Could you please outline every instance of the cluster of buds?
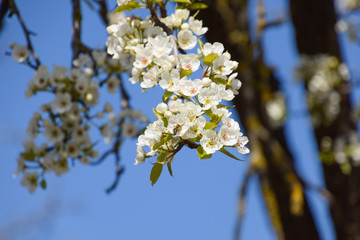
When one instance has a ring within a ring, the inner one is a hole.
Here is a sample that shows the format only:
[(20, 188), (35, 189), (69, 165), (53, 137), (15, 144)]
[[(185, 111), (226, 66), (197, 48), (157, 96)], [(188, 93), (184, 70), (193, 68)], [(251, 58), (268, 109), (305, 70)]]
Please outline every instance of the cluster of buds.
[[(171, 175), (171, 163), (176, 153), (183, 147), (196, 148), (198, 154), (201, 159), (209, 158), (214, 152), (219, 151), (238, 159), (224, 148), (226, 147), (234, 147), (242, 154), (248, 153), (249, 149), (244, 146), (248, 141), (247, 137), (243, 135), (237, 122), (230, 117), (231, 113), (226, 105), (220, 104), (224, 101), (231, 101), (241, 86), (241, 82), (236, 78), (237, 74), (232, 72), (237, 69), (238, 63), (232, 60), (230, 54), (224, 50), (224, 46), (220, 43), (202, 43), (200, 38), (208, 29), (202, 26), (202, 21), (195, 19), (187, 9), (176, 9), (172, 15), (159, 19), (154, 12), (152, 4), (144, 3), (152, 12), (152, 17), (144, 20), (136, 17), (126, 17), (122, 13), (118, 14), (117, 21), (107, 28), (109, 35), (107, 42), (108, 53), (115, 58), (120, 58), (125, 54), (130, 54), (134, 56), (130, 81), (139, 84), (145, 91), (158, 85), (165, 90), (162, 103), (158, 104), (154, 112), (158, 119), (149, 125), (143, 134), (139, 136), (135, 165), (143, 163), (146, 158), (157, 156), (157, 161), (154, 165), (150, 178), (152, 185), (156, 182), (161, 172), (163, 165), (167, 164)], [(130, 4), (134, 5), (137, 1), (118, 1), (120, 9), (126, 9)], [(191, 80), (192, 76), (200, 76), (196, 78)], [(194, 47), (199, 46), (194, 52)]]
[(340, 62), (336, 57), (324, 55), (320, 55), (316, 56), (302, 56), (300, 59), (300, 64), (296, 71), (297, 78), (302, 80), (307, 83), (308, 87), (307, 96), (307, 102), (312, 119), (313, 126), (317, 126), (322, 123), (326, 125), (331, 124), (338, 114), (340, 109), (340, 95), (337, 89), (344, 81), (349, 79), (349, 71), (345, 64)]

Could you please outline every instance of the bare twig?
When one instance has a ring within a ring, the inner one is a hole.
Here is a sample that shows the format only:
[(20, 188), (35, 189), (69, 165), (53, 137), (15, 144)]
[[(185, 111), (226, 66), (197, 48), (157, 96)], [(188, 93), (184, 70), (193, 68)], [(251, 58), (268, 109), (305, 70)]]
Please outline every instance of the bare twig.
[[(113, 154), (115, 158), (115, 178), (111, 186), (106, 189), (106, 193), (110, 193), (114, 190), (115, 190), (120, 180), (120, 178), (123, 172), (124, 172), (124, 168), (120, 166), (120, 162), (121, 160), (119, 150), (122, 143), (122, 130), (121, 126), (123, 125), (124, 119), (122, 118), (118, 123), (118, 128), (115, 137), (115, 142), (114, 142), (112, 147), (104, 153), (103, 154), (97, 161), (89, 163), (92, 165), (97, 165), (101, 163), (111, 155)], [(120, 80), (119, 90), (121, 99), (120, 98), (122, 110), (123, 109), (130, 109), (129, 100), (129, 96), (122, 82), (121, 76), (119, 75), (117, 76)]]
[(40, 64), (41, 66), (41, 63), (33, 47), (32, 40), (31, 42), (30, 35), (35, 33), (29, 31), (25, 24), (25, 23), (19, 11), (15, 2), (15, 0), (10, 0), (10, 15), (14, 14), (16, 15), (18, 19), (22, 29), (25, 35), (27, 44), (27, 47), (30, 51), (36, 63), (36, 69)]
[(104, 24), (104, 25), (108, 26), (109, 25), (109, 21), (107, 15), (108, 11), (107, 4), (105, 0), (94, 0), (99, 6), (100, 8), (98, 10), (99, 15), (101, 18)]
[(245, 212), (245, 199), (246, 193), (250, 178), (253, 176), (254, 172), (255, 172), (253, 167), (251, 166), (250, 166), (247, 171), (245, 178), (240, 188), (240, 191), (238, 203), (238, 216), (236, 222), (235, 230), (234, 235), (234, 239), (236, 240), (240, 239), (241, 227), (242, 227), (243, 219)]
[(72, 61), (71, 65), (73, 66), (73, 60), (77, 58), (78, 58), (79, 55), (81, 51), (80, 49), (81, 43), (81, 17), (82, 19), (80, 4), (80, 0), (72, 0), (72, 11), (73, 9), (72, 18), (72, 22), (73, 26), (72, 31), (72, 53), (73, 51)]

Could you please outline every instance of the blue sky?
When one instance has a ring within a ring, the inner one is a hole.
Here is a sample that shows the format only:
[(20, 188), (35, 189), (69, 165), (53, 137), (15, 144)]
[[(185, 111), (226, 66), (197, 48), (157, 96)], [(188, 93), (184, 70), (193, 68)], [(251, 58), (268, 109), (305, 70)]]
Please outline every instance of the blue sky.
[[(20, 184), (20, 178), (13, 179), (12, 175), (16, 168), (16, 159), (22, 148), (22, 143), (26, 138), (26, 129), (33, 112), (38, 110), (42, 103), (53, 100), (47, 96), (38, 96), (26, 99), (24, 94), (28, 81), (33, 77), (33, 71), (24, 65), (20, 65), (4, 54), (10, 41), (24, 45), (25, 41), (16, 18), (9, 19), (0, 36), (0, 66), (2, 86), (0, 92), (0, 150), (2, 157), (0, 164), (0, 237), (5, 233), (12, 239), (43, 239), (66, 240), (85, 239), (89, 240), (104, 239), (158, 240), (167, 239), (232, 239), (236, 217), (238, 189), (249, 163), (236, 161), (218, 153), (208, 160), (198, 160), (195, 151), (184, 149), (177, 155), (173, 164), (174, 178), (165, 171), (153, 188), (148, 181), (151, 168), (149, 163), (138, 166), (133, 165), (136, 149), (135, 140), (127, 140), (121, 150), (122, 165), (127, 168), (116, 191), (109, 195), (105, 194), (104, 189), (112, 183), (114, 176), (113, 158), (106, 160), (102, 165), (94, 167), (77, 165), (68, 173), (60, 177), (50, 174), (47, 178), (49, 188), (45, 191), (38, 189), (32, 196)], [(53, 64), (69, 66), (71, 57), (70, 46), (71, 22), (70, 1), (18, 0), (17, 3), (29, 29), (38, 34), (33, 38), (34, 46), (43, 63), (49, 67)], [(287, 23), (265, 34), (266, 59), (268, 63), (278, 68), (278, 75), (283, 81), (283, 86), (287, 93), (290, 106), (293, 110), (305, 108), (302, 86), (292, 80), (293, 68), (297, 62), (297, 56), (291, 23)], [(296, 158), (296, 164), (302, 176), (311, 183), (322, 186), (321, 169), (318, 162), (314, 161), (315, 149), (308, 117), (294, 118), (290, 117), (286, 126)], [(275, 237), (264, 209), (256, 178), (252, 178), (246, 200), (246, 214), (242, 233), (243, 239), (274, 239)], [(83, 4), (84, 15), (83, 38), (90, 47), (102, 47), (106, 40), (107, 34), (97, 15)], [(133, 107), (142, 110), (153, 121), (152, 109), (161, 99), (161, 90), (148, 91), (141, 94), (140, 87), (126, 82), (126, 87), (131, 94), (131, 103)], [(309, 192), (312, 207), (323, 239), (334, 239), (324, 200), (316, 194)], [(271, 15), (286, 10), (285, 1), (271, 1), (268, 10)], [(110, 96), (103, 98), (116, 104), (119, 96)], [(346, 54), (348, 61), (356, 58), (351, 54)], [(345, 48), (345, 52), (356, 51), (351, 49)]]

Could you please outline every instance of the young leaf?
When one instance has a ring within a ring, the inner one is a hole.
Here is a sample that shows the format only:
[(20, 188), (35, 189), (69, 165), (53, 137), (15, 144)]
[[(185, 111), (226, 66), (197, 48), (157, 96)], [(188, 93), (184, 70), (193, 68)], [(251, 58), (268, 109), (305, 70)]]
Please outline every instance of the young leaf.
[(131, 1), (117, 7), (115, 11), (115, 13), (118, 13), (124, 11), (129, 11), (140, 8), (141, 6), (141, 4), (135, 0), (133, 1)]
[(181, 69), (180, 74), (181, 79), (182, 77), (189, 76), (193, 73), (192, 70), (189, 70)]
[(166, 90), (163, 95), (162, 100), (164, 103), (168, 103), (169, 100), (173, 93), (173, 92)]
[(155, 163), (151, 171), (150, 177), (150, 181), (151, 185), (154, 185), (157, 181), (161, 174), (163, 167), (163, 165), (159, 163)]
[(232, 154), (229, 152), (228, 152), (224, 147), (219, 150), (219, 151), (232, 158), (240, 161), (245, 161), (243, 160), (242, 160), (236, 157)]
[(40, 187), (45, 190), (47, 186), (46, 180), (44, 178), (40, 183)]
[(212, 154), (207, 154), (205, 150), (204, 150), (202, 146), (198, 146), (197, 149), (197, 153), (200, 159), (207, 159), (211, 158)]
[(163, 114), (161, 114), (155, 109), (153, 109), (154, 114), (155, 114), (158, 119), (162, 119), (163, 123), (164, 121), (164, 126), (167, 127), (168, 123), (167, 117), (166, 119)]
[(153, 149), (154, 150), (158, 149), (158, 148), (168, 141), (172, 139), (173, 136), (172, 135), (168, 135), (165, 137), (160, 141), (158, 143), (154, 144)]
[(219, 104), (218, 103), (217, 108), (224, 108), (229, 109), (235, 107), (235, 105), (231, 106), (223, 105), (224, 104)]
[(170, 160), (168, 163), (167, 161), (167, 164), (168, 170), (171, 176), (173, 176), (171, 164)]
[(211, 129), (212, 130), (216, 128), (217, 126), (218, 125), (212, 122), (206, 122), (204, 129)]
[(163, 163), (164, 162), (167, 155), (167, 154), (168, 153), (164, 152), (162, 153), (158, 156), (157, 161), (159, 163)]
[(218, 56), (218, 54), (214, 53), (210, 53), (210, 54), (205, 57), (204, 56), (203, 62), (205, 65), (210, 66), (213, 62)]
[(21, 156), (24, 160), (33, 161), (35, 160), (36, 155), (32, 152), (25, 152), (21, 154)]
[(191, 1), (189, 0), (172, 0), (170, 1), (181, 3), (191, 3)]
[(199, 38), (198, 41), (201, 52), (202, 51), (204, 46), (203, 41), (202, 43), (201, 38)]
[(195, 10), (205, 9), (209, 7), (204, 3), (195, 3), (191, 4), (188, 8), (188, 10), (194, 11)]
[(216, 77), (212, 79), (214, 82), (219, 84), (226, 85), (227, 83), (227, 81), (225, 79), (217, 77)]

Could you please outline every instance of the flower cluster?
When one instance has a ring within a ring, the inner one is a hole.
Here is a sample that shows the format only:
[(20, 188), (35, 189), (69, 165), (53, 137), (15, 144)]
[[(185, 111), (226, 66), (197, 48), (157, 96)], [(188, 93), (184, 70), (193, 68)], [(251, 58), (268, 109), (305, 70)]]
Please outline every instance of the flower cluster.
[[(106, 52), (99, 50), (92, 50), (91, 55), (83, 54), (73, 61), (74, 68), (70, 69), (66, 67), (54, 65), (52, 72), (44, 65), (40, 65), (34, 73), (33, 79), (29, 82), (26, 96), (30, 97), (40, 92), (46, 92), (54, 95), (54, 100), (42, 106), (40, 112), (36, 112), (30, 121), (27, 130), (28, 138), (24, 143), (24, 149), (17, 161), (19, 166), (14, 176), (24, 172), (21, 184), (28, 187), (29, 191), (33, 192), (39, 184), (45, 189), (46, 183), (43, 174), (53, 172), (58, 176), (69, 171), (69, 160), (71, 159), (73, 163), (77, 160), (84, 164), (89, 164), (90, 160), (98, 157), (98, 153), (94, 148), (95, 142), (89, 136), (90, 125), (98, 128), (107, 143), (113, 141), (116, 131), (121, 131), (121, 137), (135, 137), (139, 135), (141, 123), (147, 122), (146, 118), (141, 112), (126, 109), (117, 116), (113, 111), (111, 103), (106, 103), (103, 108), (99, 110), (99, 88), (105, 85), (109, 93), (115, 93), (120, 85), (119, 74), (130, 69), (131, 57), (119, 59), (109, 58)], [(21, 55), (19, 50), (26, 52), (20, 45), (13, 45), (13, 56)], [(110, 119), (106, 122), (100, 125), (98, 123), (106, 115)], [(24, 61), (19, 57), (13, 57), (19, 61)], [(43, 144), (36, 144), (42, 140)]]
[(328, 161), (332, 162), (334, 161), (340, 165), (341, 169), (344, 174), (348, 174), (352, 171), (352, 166), (360, 166), (360, 140), (357, 132), (352, 132), (345, 136), (341, 136), (332, 141), (330, 137), (324, 137), (321, 142), (321, 150), (320, 155), (323, 161)]
[(313, 126), (317, 126), (321, 123), (325, 124), (329, 124), (337, 117), (340, 107), (339, 105), (340, 101), (340, 96), (336, 88), (340, 86), (344, 80), (349, 80), (349, 73), (348, 69), (344, 63), (340, 63), (336, 57), (324, 55), (319, 55), (314, 57), (306, 56), (302, 56), (300, 59), (300, 65), (296, 70), (297, 79), (301, 79), (308, 84), (307, 99), (308, 106), (311, 114)]
[[(187, 9), (176, 9), (174, 13), (164, 18), (157, 18), (157, 16), (143, 20), (136, 17), (131, 18), (125, 17), (122, 13), (118, 14), (118, 21), (107, 28), (109, 35), (107, 42), (107, 52), (115, 58), (120, 58), (125, 54), (130, 54), (134, 56), (131, 72), (130, 82), (140, 84), (144, 91), (157, 85), (164, 89), (163, 102), (158, 104), (154, 112), (158, 120), (150, 124), (143, 134), (139, 136), (135, 164), (141, 164), (147, 157), (157, 156), (157, 163), (154, 167), (152, 173), (159, 165), (170, 164), (177, 152), (184, 146), (197, 149), (200, 158), (208, 158), (218, 150), (235, 158), (225, 147), (235, 147), (242, 154), (250, 152), (245, 146), (249, 139), (242, 134), (238, 123), (230, 117), (230, 113), (227, 106), (220, 104), (224, 101), (231, 101), (241, 86), (241, 82), (236, 78), (237, 74), (233, 72), (239, 64), (231, 59), (231, 55), (226, 51), (221, 43), (202, 43), (199, 38), (208, 30), (202, 26), (202, 21), (195, 19)], [(158, 176), (151, 178), (152, 184), (156, 182)], [(200, 77), (193, 79), (189, 77), (199, 75)], [(194, 52), (197, 42), (200, 46)], [(153, 8), (149, 4), (147, 8)], [(144, 147), (149, 151), (145, 152)]]
[(270, 95), (268, 100), (267, 98), (265, 104), (265, 109), (269, 118), (270, 122), (274, 127), (278, 127), (283, 125), (286, 115), (286, 110), (285, 99), (284, 95), (280, 92), (276, 92), (275, 94), (271, 94), (271, 97)]

